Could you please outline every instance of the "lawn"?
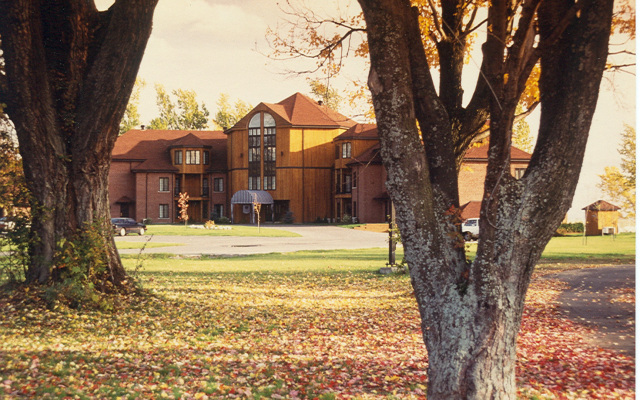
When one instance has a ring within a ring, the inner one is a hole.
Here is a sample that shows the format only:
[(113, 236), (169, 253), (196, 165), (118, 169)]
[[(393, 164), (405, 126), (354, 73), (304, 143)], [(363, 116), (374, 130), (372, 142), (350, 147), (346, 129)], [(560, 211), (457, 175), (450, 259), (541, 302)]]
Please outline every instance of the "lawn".
[[(264, 227), (240, 225), (220, 225), (222, 228), (228, 227), (231, 229), (206, 229), (190, 228), (191, 224), (186, 226), (182, 224), (176, 224), (172, 225), (147, 225), (147, 234), (158, 236), (245, 236), (268, 237), (299, 237), (300, 235), (289, 231)], [(201, 223), (194, 226), (203, 226)]]
[(178, 246), (182, 246), (185, 244), (179, 243), (173, 243), (165, 242), (167, 243), (159, 242), (134, 242), (116, 241), (116, 247), (119, 249), (135, 249), (150, 248), (169, 247)]
[[(17, 305), (0, 297), (0, 397), (7, 399), (31, 398), (128, 399), (218, 399), (222, 398), (275, 399), (404, 399), (425, 398), (427, 355), (421, 337), (418, 314), (407, 275), (380, 276), (376, 270), (385, 264), (385, 249), (259, 255), (224, 259), (178, 260), (167, 257), (148, 258), (137, 276), (151, 295), (124, 304), (116, 313), (104, 313), (61, 308), (51, 311), (40, 308), (29, 301), (30, 292), (22, 293), (24, 303)], [(563, 286), (558, 282), (535, 278), (529, 292), (518, 349), (518, 383), (520, 399), (571, 398), (634, 398), (634, 360), (616, 353), (591, 347), (579, 337), (585, 329), (564, 319), (556, 310), (555, 300)], [(127, 268), (134, 269), (138, 259), (133, 256), (123, 258)], [(542, 264), (537, 276), (559, 267)]]

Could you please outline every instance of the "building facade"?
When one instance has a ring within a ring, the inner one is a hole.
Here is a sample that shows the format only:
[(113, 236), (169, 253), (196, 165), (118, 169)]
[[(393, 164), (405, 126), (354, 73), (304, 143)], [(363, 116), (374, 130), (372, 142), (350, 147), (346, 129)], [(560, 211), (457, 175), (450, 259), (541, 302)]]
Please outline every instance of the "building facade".
[[(225, 132), (207, 131), (131, 130), (118, 138), (113, 153), (110, 177), (110, 202), (112, 215), (170, 223), (178, 222), (177, 198), (181, 191), (189, 194), (189, 221), (200, 222), (222, 216), (230, 218), (236, 223), (254, 222), (252, 199), (261, 199), (261, 221), (288, 221), (299, 223), (326, 221), (357, 221), (363, 223), (384, 223), (392, 211), (390, 198), (385, 186), (386, 172), (382, 163), (377, 128), (375, 124), (360, 124), (297, 92), (278, 103), (261, 103)], [(486, 172), (488, 145), (470, 148), (463, 161), (459, 177), (460, 198), (467, 218), (475, 217), (481, 200)], [(511, 174), (517, 178), (523, 176), (531, 155), (516, 148), (511, 149)]]
[(189, 221), (201, 222), (212, 218), (212, 214), (226, 215), (227, 197), (226, 139), (222, 132), (208, 131), (130, 130), (117, 139), (113, 152), (109, 180), (110, 205), (112, 217), (130, 217), (138, 220), (149, 219), (155, 223), (169, 223), (178, 222), (178, 207), (177, 202), (180, 192), (186, 192), (189, 196), (189, 205), (188, 209)]

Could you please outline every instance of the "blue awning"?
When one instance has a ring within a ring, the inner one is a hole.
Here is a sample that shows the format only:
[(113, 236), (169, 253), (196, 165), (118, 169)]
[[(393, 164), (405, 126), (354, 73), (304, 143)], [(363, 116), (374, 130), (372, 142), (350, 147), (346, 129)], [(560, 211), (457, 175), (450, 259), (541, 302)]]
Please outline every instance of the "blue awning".
[(240, 190), (233, 195), (231, 199), (231, 204), (253, 204), (254, 200), (261, 204), (273, 204), (274, 202), (272, 196), (268, 192), (261, 190)]

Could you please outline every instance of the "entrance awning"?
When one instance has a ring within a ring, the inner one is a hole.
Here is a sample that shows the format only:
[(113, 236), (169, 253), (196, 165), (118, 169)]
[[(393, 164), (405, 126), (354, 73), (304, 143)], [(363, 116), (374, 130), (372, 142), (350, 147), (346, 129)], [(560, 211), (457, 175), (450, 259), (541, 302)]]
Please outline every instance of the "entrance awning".
[[(234, 204), (249, 205), (253, 204), (255, 200), (258, 204), (267, 204), (271, 205), (275, 202), (272, 197), (268, 192), (261, 190), (240, 190), (233, 195), (231, 199), (231, 216), (232, 224), (234, 221)], [(274, 211), (272, 206), (271, 208), (272, 216), (272, 221), (274, 217), (273, 214)], [(254, 216), (252, 212), (251, 219), (253, 223), (254, 220)]]
[(268, 192), (261, 190), (240, 190), (233, 195), (231, 199), (231, 204), (253, 204), (255, 194), (255, 200), (260, 204), (273, 204), (274, 202), (272, 196)]

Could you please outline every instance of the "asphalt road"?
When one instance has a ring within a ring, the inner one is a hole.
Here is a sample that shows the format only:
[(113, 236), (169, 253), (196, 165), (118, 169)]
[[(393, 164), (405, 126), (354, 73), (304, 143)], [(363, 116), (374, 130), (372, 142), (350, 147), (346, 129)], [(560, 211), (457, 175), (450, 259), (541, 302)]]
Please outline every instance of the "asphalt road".
[[(308, 250), (357, 249), (383, 247), (388, 247), (387, 234), (349, 229), (332, 226), (296, 225), (277, 226), (267, 226), (271, 229), (281, 229), (300, 234), (300, 237), (262, 237), (208, 236), (153, 236), (149, 243), (176, 243), (180, 246), (145, 248), (144, 253), (169, 253), (183, 255), (212, 255), (217, 256), (259, 254), (277, 252), (281, 253)], [(149, 236), (128, 235), (124, 237), (116, 237), (115, 241), (134, 242), (145, 242)], [(139, 249), (122, 249), (120, 254), (139, 254)]]
[(617, 301), (622, 294), (635, 294), (635, 265), (623, 265), (567, 271), (553, 276), (568, 283), (570, 290), (563, 292), (560, 297), (560, 309), (572, 321), (583, 324), (595, 330), (594, 334), (585, 339), (600, 347), (614, 350), (635, 357), (635, 303)]

